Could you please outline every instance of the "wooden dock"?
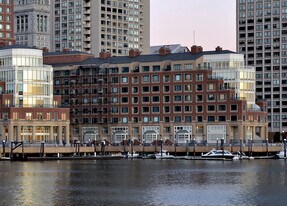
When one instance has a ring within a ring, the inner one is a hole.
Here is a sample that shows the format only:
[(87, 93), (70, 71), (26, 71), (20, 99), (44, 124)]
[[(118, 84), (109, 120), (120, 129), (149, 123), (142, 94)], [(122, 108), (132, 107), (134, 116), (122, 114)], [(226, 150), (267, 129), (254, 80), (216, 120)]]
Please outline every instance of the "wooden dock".
[[(42, 144), (37, 146), (31, 144), (25, 145), (16, 148), (12, 151), (10, 147), (0, 147), (0, 153), (3, 160), (9, 158), (12, 154), (12, 159), (35, 160), (40, 160), (41, 158), (46, 160), (81, 159), (106, 159), (102, 157), (106, 157), (108, 159), (114, 159), (119, 158), (121, 154), (125, 154), (133, 151), (142, 154), (150, 154), (161, 151), (161, 149), (168, 151), (171, 154), (177, 156), (186, 156), (186, 155), (195, 157), (199, 156), (203, 153), (209, 152), (211, 149), (215, 149), (214, 145), (210, 146), (187, 145), (173, 146), (175, 145), (165, 146), (167, 145), (159, 146), (151, 145), (147, 146), (139, 145), (120, 145), (116, 146), (108, 145), (102, 147), (99, 145), (96, 146), (92, 145), (88, 146), (84, 145), (63, 146), (57, 145), (46, 145)], [(242, 147), (242, 151), (249, 155), (254, 156), (269, 156), (274, 155), (282, 149), (282, 145), (278, 144), (279, 145), (271, 144), (273, 145), (260, 144), (262, 145), (244, 146)], [(240, 146), (236, 145), (236, 146), (227, 145), (229, 146), (224, 146), (224, 149), (233, 152), (240, 151)], [(116, 155), (117, 153), (118, 157)]]

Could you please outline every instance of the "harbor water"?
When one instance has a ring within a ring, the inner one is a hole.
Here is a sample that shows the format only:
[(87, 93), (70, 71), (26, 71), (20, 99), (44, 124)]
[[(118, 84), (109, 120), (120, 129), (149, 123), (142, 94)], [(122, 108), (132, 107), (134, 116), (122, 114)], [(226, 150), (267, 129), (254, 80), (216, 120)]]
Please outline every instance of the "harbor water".
[(255, 160), (233, 161), (214, 161), (166, 160), (128, 160), (124, 159), (101, 161), (97, 160), (32, 162), (14, 162), (4, 161), (0, 162), (0, 205), (25, 205), (30, 206), (37, 205), (118, 205), (224, 205), (287, 205), (287, 176), (286, 172), (287, 166), (287, 160)]

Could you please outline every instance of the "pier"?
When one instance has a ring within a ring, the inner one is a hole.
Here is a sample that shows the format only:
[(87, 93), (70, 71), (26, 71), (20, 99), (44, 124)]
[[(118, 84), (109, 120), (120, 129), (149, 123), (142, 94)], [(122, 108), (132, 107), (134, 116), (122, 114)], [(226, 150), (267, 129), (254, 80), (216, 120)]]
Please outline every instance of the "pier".
[[(103, 157), (111, 156), (114, 159), (121, 155), (134, 152), (142, 154), (152, 154), (164, 150), (175, 156), (191, 156), (195, 157), (207, 152), (218, 147), (215, 145), (147, 145), (120, 145), (112, 146), (114, 145), (75, 144), (71, 145), (49, 144), (40, 143), (42, 144), (19, 144), (2, 145), (0, 148), (1, 159), (20, 160), (38, 159), (37, 158), (54, 160), (59, 159), (69, 159), (67, 158), (75, 159), (98, 159), (104, 159)], [(232, 152), (241, 151), (250, 156), (269, 156), (274, 155), (284, 148), (282, 144), (270, 144), (260, 143), (262, 144), (244, 145), (224, 145), (224, 149)]]

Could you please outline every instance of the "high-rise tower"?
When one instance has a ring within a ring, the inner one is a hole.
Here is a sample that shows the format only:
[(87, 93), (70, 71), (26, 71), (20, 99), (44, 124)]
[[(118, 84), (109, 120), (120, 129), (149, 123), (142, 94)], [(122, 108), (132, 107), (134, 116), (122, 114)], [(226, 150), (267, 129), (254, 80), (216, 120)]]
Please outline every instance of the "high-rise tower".
[(14, 34), (13, 19), (14, 15), (13, 8), (13, 0), (8, 0), (6, 1), (0, 1), (0, 46), (9, 45), (11, 45), (15, 43)]
[(137, 49), (145, 53), (149, 53), (150, 39), (150, 0), (99, 0), (95, 1), (89, 0), (81, 0), (77, 1), (71, 0), (51, 0), (53, 19), (51, 20), (53, 25), (52, 32), (52, 51), (61, 51), (67, 48), (71, 50), (83, 51), (97, 55), (97, 57), (102, 50), (108, 51), (114, 56), (128, 55), (129, 49)]
[(41, 48), (45, 47), (50, 49), (50, 0), (33, 1), (35, 0), (27, 0), (25, 1), (15, 1), (14, 5), (15, 17), (14, 15), (15, 21), (14, 20), (15, 31), (16, 43), (18, 44), (27, 45), (33, 47)]
[(277, 136), (282, 140), (282, 135), (287, 129), (287, 0), (237, 0), (237, 50), (245, 55), (246, 64), (256, 68), (256, 93), (258, 99), (264, 99), (268, 100), (268, 110), (269, 132), (277, 132)]

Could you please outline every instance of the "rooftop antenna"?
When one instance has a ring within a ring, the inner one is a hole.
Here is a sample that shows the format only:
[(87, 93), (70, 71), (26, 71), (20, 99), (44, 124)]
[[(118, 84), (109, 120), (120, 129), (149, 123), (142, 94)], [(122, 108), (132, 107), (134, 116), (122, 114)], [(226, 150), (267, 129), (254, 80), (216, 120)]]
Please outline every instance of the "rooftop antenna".
[(193, 32), (193, 45), (195, 45), (195, 29)]

